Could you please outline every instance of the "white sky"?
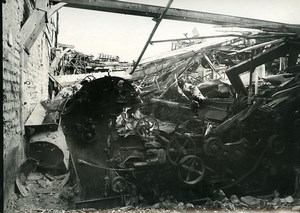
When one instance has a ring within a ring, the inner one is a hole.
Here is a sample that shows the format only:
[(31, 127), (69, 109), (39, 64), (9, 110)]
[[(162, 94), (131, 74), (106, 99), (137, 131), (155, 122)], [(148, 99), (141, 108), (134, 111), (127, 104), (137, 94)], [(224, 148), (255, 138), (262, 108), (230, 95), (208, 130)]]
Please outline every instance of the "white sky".
[[(88, 10), (70, 8), (66, 7), (59, 10), (60, 19), (58, 41), (62, 43), (75, 45), (75, 49), (86, 54), (92, 54), (96, 56), (100, 53), (114, 55), (118, 55), (122, 61), (131, 61), (137, 59), (149, 36), (155, 24), (151, 19), (152, 18)], [(177, 8), (239, 16), (286, 23), (295, 24), (300, 24), (300, 0), (174, 0), (170, 8)], [(201, 35), (206, 35), (211, 34), (214, 29), (212, 25), (166, 20), (162, 20), (152, 40), (168, 39), (173, 38), (182, 38), (184, 33), (188, 33), (192, 37), (192, 31), (195, 26)], [(171, 49), (171, 43), (158, 43), (153, 45), (149, 45), (145, 53), (143, 58), (148, 57)], [(129, 2), (134, 2), (162, 6), (166, 6), (168, 0), (126, 0)]]

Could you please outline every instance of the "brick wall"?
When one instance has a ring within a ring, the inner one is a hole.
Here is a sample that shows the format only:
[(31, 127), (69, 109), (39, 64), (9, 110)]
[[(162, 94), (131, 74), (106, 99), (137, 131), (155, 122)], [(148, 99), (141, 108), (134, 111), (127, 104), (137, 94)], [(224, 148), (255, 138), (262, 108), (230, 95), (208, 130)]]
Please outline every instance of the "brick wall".
[(48, 98), (48, 86), (49, 54), (50, 45), (46, 39), (44, 31), (41, 33), (32, 47), (29, 55), (24, 51), (21, 42), (21, 36), (20, 34), (21, 26), (24, 22), (24, 18), (28, 12), (24, 6), (24, 0), (10, 0), (3, 4), (2, 2), (3, 44), (3, 136), (4, 138), (3, 143), (4, 189), (4, 207), (10, 196), (14, 191), (16, 172), (18, 168), (26, 159), (25, 152), (26, 141), (24, 135), (24, 125), (37, 103)]
[(24, 66), (22, 70), (23, 72), (22, 78), (23, 86), (22, 84), (23, 106), (23, 114), (25, 122), (38, 102), (48, 99), (48, 84), (49, 56), (46, 45), (45, 35), (42, 32), (33, 46), (30, 51), (29, 57), (25, 52), (24, 55)]

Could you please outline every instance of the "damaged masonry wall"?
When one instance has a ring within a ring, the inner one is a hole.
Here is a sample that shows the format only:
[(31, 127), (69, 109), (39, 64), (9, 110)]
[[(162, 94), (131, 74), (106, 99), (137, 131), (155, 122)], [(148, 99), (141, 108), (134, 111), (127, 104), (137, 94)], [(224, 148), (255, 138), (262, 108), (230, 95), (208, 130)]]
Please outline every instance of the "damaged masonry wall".
[[(19, 0), (13, 0), (2, 3), (3, 45), (3, 138), (4, 182), (3, 188), (4, 194), (4, 207), (14, 190), (14, 184), (16, 173), (18, 168), (25, 159), (25, 139), (24, 124), (38, 102), (48, 98), (48, 75), (51, 45), (46, 37), (45, 30), (39, 35), (30, 50), (29, 55), (24, 51), (21, 36), (21, 28), (32, 12), (32, 8), (36, 5), (29, 5), (29, 1)], [(52, 17), (48, 24), (50, 26), (50, 34), (55, 40), (54, 32), (56, 28), (55, 17)]]

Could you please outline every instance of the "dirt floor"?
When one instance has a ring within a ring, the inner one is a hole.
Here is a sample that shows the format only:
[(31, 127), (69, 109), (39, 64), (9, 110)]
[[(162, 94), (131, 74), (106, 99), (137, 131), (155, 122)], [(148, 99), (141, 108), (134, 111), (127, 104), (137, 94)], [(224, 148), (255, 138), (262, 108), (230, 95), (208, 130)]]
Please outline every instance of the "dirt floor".
[(185, 203), (177, 201), (170, 196), (161, 197), (159, 202), (150, 206), (140, 205), (135, 206), (129, 205), (112, 209), (103, 210), (95, 209), (85, 209), (75, 210), (75, 198), (78, 192), (76, 185), (71, 186), (69, 179), (69, 173), (61, 175), (53, 175), (48, 173), (32, 172), (27, 178), (24, 184), (29, 193), (26, 197), (17, 192), (12, 196), (6, 209), (6, 212), (68, 212), (72, 213), (79, 212), (153, 212), (210, 212), (214, 211), (231, 212), (242, 211), (246, 212), (253, 211), (269, 211), (300, 212), (300, 197), (292, 196), (282, 196), (275, 191), (272, 195), (258, 197), (248, 196), (238, 197), (235, 195), (225, 195), (223, 191), (216, 191), (216, 195), (214, 199), (203, 199), (197, 203)]

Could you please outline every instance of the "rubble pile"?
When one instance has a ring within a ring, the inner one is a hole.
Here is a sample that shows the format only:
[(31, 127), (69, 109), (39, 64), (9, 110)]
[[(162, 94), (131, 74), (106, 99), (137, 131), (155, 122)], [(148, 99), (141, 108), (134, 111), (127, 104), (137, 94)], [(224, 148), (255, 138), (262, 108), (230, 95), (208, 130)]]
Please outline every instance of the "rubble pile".
[(118, 71), (127, 69), (133, 65), (127, 62), (123, 62), (119, 61), (119, 57), (111, 55), (101, 53), (96, 57), (92, 55), (87, 55), (83, 53), (79, 52), (75, 50), (69, 50), (64, 54), (62, 58), (57, 65), (54, 75), (63, 75), (82, 74), (86, 73), (105, 72), (111, 70)]
[[(265, 196), (243, 196), (239, 198), (235, 195), (227, 197), (222, 190), (215, 191), (215, 198), (204, 198), (188, 202), (176, 201), (171, 195), (160, 197), (160, 201), (152, 205), (130, 205), (129, 202), (126, 206), (109, 209), (84, 208), (79, 210), (77, 210), (71, 207), (74, 203), (72, 195), (73, 191), (70, 187), (61, 188), (58, 186), (45, 188), (40, 186), (35, 186), (32, 194), (30, 197), (24, 198), (17, 197), (17, 195), (11, 200), (9, 208), (15, 212), (63, 212), (67, 213), (88, 212), (104, 212), (108, 213), (119, 212), (191, 212), (200, 212), (223, 211), (227, 212), (246, 211), (289, 211), (300, 211), (300, 199), (291, 196), (281, 197), (276, 190), (273, 194)], [(29, 177), (28, 183), (31, 188), (33, 188), (32, 183), (33, 179), (38, 182), (43, 182), (42, 174), (38, 173), (32, 173)], [(61, 189), (58, 192), (57, 188)]]
[[(236, 211), (255, 210), (259, 211), (274, 210), (285, 210), (283, 209), (290, 210), (295, 210), (295, 211), (299, 210), (299, 202), (300, 204), (299, 198), (295, 199), (290, 196), (284, 198), (280, 198), (273, 195), (269, 195), (268, 198), (262, 198), (250, 196), (244, 196), (239, 198), (235, 195), (231, 195), (228, 199), (225, 195), (223, 191), (223, 196), (215, 199), (211, 199), (209, 198), (200, 200), (202, 203), (201, 205), (197, 204), (193, 204), (188, 202), (172, 202), (169, 200), (165, 200), (155, 204), (148, 208), (153, 209), (166, 209), (184, 211), (182, 210), (206, 211), (210, 211), (214, 210), (219, 211)], [(140, 208), (145, 210), (145, 207)]]
[(70, 174), (59, 174), (54, 175), (50, 173), (31, 172), (28, 176), (24, 182), (24, 186), (28, 192), (28, 194), (24, 196), (18, 193), (14, 194), (9, 203), (7, 210), (10, 212), (42, 212), (45, 210), (63, 210), (70, 209), (74, 202), (74, 198), (76, 191), (76, 186), (72, 186), (68, 183)]

